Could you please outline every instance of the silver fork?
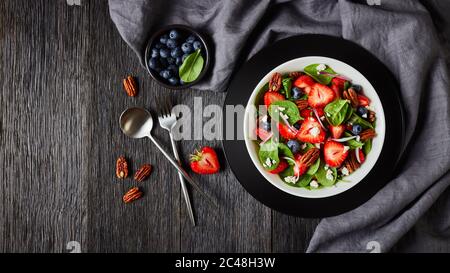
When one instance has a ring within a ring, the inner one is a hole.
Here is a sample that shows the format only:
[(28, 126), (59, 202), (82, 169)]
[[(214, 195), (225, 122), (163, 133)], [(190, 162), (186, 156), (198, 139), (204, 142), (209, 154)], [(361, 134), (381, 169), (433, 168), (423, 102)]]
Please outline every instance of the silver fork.
[[(174, 156), (177, 161), (181, 165), (179, 156), (173, 136), (172, 129), (175, 125), (177, 121), (176, 115), (172, 111), (172, 104), (170, 99), (167, 96), (165, 99), (158, 102), (158, 120), (161, 127), (169, 132), (170, 140)], [(189, 216), (194, 227), (196, 225), (189, 194), (187, 190), (186, 184), (182, 175), (178, 173), (182, 190), (187, 208)]]

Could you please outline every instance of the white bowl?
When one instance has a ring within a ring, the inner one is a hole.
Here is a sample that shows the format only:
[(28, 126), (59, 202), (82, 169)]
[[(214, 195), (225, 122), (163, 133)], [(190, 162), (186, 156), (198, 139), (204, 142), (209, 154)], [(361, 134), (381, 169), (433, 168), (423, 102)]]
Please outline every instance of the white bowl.
[[(343, 192), (351, 188), (361, 181), (370, 171), (375, 164), (381, 152), (385, 136), (385, 117), (381, 102), (375, 90), (368, 80), (358, 71), (350, 65), (332, 58), (316, 56), (298, 58), (284, 63), (275, 68), (262, 78), (252, 93), (247, 104), (244, 119), (244, 137), (247, 150), (254, 164), (259, 171), (268, 181), (281, 190), (296, 196), (308, 198), (322, 198), (332, 196)], [(360, 168), (348, 176), (344, 177), (346, 182), (341, 181), (332, 186), (319, 189), (311, 190), (291, 186), (282, 181), (280, 177), (276, 174), (271, 174), (264, 169), (258, 158), (258, 145), (250, 136), (254, 130), (255, 121), (251, 122), (250, 118), (254, 119), (255, 115), (253, 110), (256, 105), (256, 99), (259, 91), (270, 79), (273, 73), (277, 72), (282, 73), (288, 73), (294, 71), (300, 71), (309, 64), (322, 63), (329, 66), (338, 73), (350, 78), (354, 83), (362, 86), (364, 90), (364, 94), (371, 100), (371, 106), (376, 113), (377, 121), (376, 128), (377, 136), (373, 139), (371, 152), (367, 156), (365, 161)]]

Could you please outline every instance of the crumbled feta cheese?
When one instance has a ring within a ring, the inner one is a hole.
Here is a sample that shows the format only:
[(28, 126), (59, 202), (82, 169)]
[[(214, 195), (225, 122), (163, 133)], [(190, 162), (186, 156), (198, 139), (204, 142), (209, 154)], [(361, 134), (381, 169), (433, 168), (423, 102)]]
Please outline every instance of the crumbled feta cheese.
[(351, 122), (349, 122), (349, 125), (353, 125), (353, 123)]
[(297, 177), (293, 176), (288, 176), (284, 178), (284, 181), (288, 183), (296, 183), (297, 181)]
[(358, 134), (356, 137), (356, 141), (360, 141), (360, 136)]
[(350, 148), (349, 146), (344, 146), (344, 153), (348, 151)]
[(327, 117), (331, 117), (331, 114), (327, 113), (326, 112)]
[(275, 164), (276, 162), (276, 161), (272, 159), (272, 164)]
[(323, 116), (319, 118), (323, 121), (325, 120), (325, 117)]
[(344, 166), (341, 170), (341, 173), (346, 176), (349, 175), (349, 172), (347, 168), (345, 167)]
[(320, 143), (316, 143), (315, 146), (316, 148), (320, 149)]
[(310, 183), (310, 187), (313, 188), (318, 188), (319, 186), (318, 182), (316, 180), (312, 180)]
[(328, 170), (329, 168), (330, 167), (326, 164), (324, 167), (324, 170)]
[(304, 142), (301, 147), (303, 149), (305, 149), (307, 146), (306, 142), (305, 144)]
[(333, 180), (334, 178), (332, 170), (328, 169), (326, 173), (326, 179), (329, 180)]
[(314, 127), (310, 130), (310, 134), (314, 137), (318, 136), (320, 133), (320, 129), (318, 127)]
[(265, 164), (269, 167), (273, 166), (272, 165), (272, 163), (270, 158), (266, 158)]
[(316, 70), (318, 71), (322, 71), (326, 69), (326, 65), (324, 64), (319, 64), (318, 66), (317, 64)]
[(362, 115), (363, 118), (367, 118), (367, 113), (366, 113)]

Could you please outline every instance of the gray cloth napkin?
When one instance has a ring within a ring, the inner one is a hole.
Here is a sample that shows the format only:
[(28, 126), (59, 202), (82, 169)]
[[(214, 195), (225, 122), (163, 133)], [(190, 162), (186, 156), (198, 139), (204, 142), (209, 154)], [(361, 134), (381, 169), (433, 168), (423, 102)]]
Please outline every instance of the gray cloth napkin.
[[(389, 251), (409, 230), (416, 228), (418, 240), (411, 240), (400, 248), (406, 251), (426, 251), (425, 247), (431, 240), (450, 245), (450, 203), (448, 187), (450, 182), (450, 89), (443, 38), (437, 34), (445, 32), (443, 13), (450, 10), (450, 3), (443, 1), (389, 0), (351, 1), (347, 0), (323, 1), (302, 0), (294, 1), (269, 1), (159, 0), (109, 0), (111, 17), (123, 38), (134, 49), (141, 61), (148, 36), (161, 25), (173, 23), (188, 24), (208, 34), (214, 42), (215, 53), (211, 76), (196, 88), (204, 90), (224, 91), (232, 73), (239, 65), (239, 60), (247, 59), (265, 46), (285, 37), (306, 33), (318, 33), (339, 36), (358, 43), (373, 53), (391, 69), (400, 84), (401, 94), (406, 110), (406, 137), (403, 158), (396, 177), (370, 200), (352, 211), (335, 217), (323, 219), (318, 226), (308, 248), (308, 252), (350, 252)], [(436, 201), (445, 190), (445, 194), (437, 203)]]

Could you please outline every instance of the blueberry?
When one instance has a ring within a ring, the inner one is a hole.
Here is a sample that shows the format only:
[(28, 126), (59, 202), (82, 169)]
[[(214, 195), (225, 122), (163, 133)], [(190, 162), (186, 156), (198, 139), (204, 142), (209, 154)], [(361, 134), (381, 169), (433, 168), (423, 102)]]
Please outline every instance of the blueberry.
[(193, 43), (196, 39), (197, 38), (193, 35), (190, 35), (186, 40), (187, 43)]
[(177, 47), (171, 50), (171, 56), (174, 58), (181, 57), (183, 54), (182, 50), (178, 47)]
[(169, 36), (166, 34), (165, 34), (161, 36), (159, 42), (160, 40), (160, 43), (165, 45), (166, 44), (168, 39), (169, 39)]
[(187, 54), (192, 53), (193, 49), (193, 45), (190, 43), (186, 42), (182, 44), (181, 48), (183, 52)]
[(165, 48), (161, 48), (159, 51), (159, 53), (162, 58), (166, 58), (168, 57), (170, 53), (169, 49)]
[(301, 148), (300, 143), (296, 140), (289, 140), (287, 143), (288, 148), (293, 152), (291, 153), (295, 153), (294, 154), (299, 152)]
[(178, 67), (176, 65), (172, 64), (168, 66), (167, 69), (172, 71), (173, 73), (173, 75), (178, 75)]
[(193, 44), (194, 51), (195, 50), (203, 48), (202, 47), (202, 45), (200, 41), (195, 41)]
[(149, 66), (151, 69), (156, 70), (160, 68), (160, 64), (157, 58), (151, 58), (149, 62)]
[(178, 44), (176, 40), (172, 39), (168, 39), (167, 43), (166, 44), (167, 47), (171, 49), (175, 48), (175, 46), (176, 48)]
[(352, 126), (352, 133), (355, 135), (359, 135), (361, 133), (362, 129), (362, 127), (358, 124), (356, 124)]
[(172, 72), (171, 70), (166, 70), (168, 69), (162, 71), (162, 77), (166, 79), (167, 79), (171, 78), (173, 73)]
[(161, 58), (160, 56), (159, 61), (160, 63), (162, 68), (165, 68), (169, 65), (166, 58)]
[(298, 100), (296, 99), (301, 99), (299, 98), (303, 95), (301, 90), (297, 87), (293, 87), (291, 90), (291, 94), (293, 99)]
[(170, 39), (174, 39), (174, 40), (179, 38), (180, 36), (179, 32), (176, 30), (171, 30), (169, 34)]
[(355, 84), (354, 83), (351, 87), (357, 92), (362, 92), (363, 89), (361, 85)]
[(177, 85), (179, 83), (177, 78), (176, 77), (172, 77), (169, 79), (169, 83), (172, 85)]
[(182, 62), (182, 57), (178, 57), (177, 59), (176, 57), (176, 62), (174, 63), (178, 66), (181, 66)]
[(301, 125), (302, 124), (298, 122), (294, 124), (293, 127), (297, 129), (298, 131), (300, 129)]
[(159, 56), (159, 50), (155, 48), (154, 47), (151, 51), (151, 57), (154, 58)]
[(164, 45), (160, 43), (156, 43), (155, 46), (156, 49), (160, 49), (164, 47)]
[(360, 115), (362, 116), (367, 114), (368, 112), (367, 108), (365, 107), (358, 107), (357, 111), (359, 115)]
[(169, 65), (175, 64), (176, 59), (171, 57), (167, 57), (167, 61)]
[(182, 62), (184, 62), (184, 61), (188, 56), (190, 54), (184, 54), (182, 57)]

